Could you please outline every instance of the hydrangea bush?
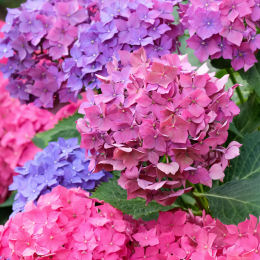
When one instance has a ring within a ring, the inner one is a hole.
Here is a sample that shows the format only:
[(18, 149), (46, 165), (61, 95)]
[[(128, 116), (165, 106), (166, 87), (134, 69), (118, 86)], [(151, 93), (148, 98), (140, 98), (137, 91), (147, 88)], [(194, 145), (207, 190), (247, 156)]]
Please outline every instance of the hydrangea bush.
[(149, 56), (159, 56), (176, 50), (176, 37), (182, 33), (182, 25), (172, 25), (174, 19), (172, 15), (173, 1), (159, 0), (144, 1), (140, 0), (130, 1), (117, 0), (101, 1), (85, 1), (79, 0), (67, 1), (61, 0), (55, 1), (29, 0), (18, 9), (9, 10), (4, 28), (5, 37), (0, 44), (0, 56), (9, 58), (8, 62), (2, 69), (5, 76), (9, 77), (9, 83), (7, 87), (13, 97), (17, 98), (26, 103), (34, 102), (37, 106), (48, 108), (58, 104), (70, 101), (76, 101), (79, 94), (83, 87), (88, 88), (99, 87), (94, 75), (97, 72), (106, 75), (105, 64), (110, 61), (112, 56), (117, 54), (117, 50), (134, 50), (143, 46), (147, 49)]
[(209, 58), (214, 59), (221, 57), (225, 59), (231, 60), (232, 67), (236, 70), (243, 69), (246, 71), (254, 65), (257, 61), (255, 53), (260, 47), (260, 37), (258, 30), (260, 19), (260, 6), (258, 0), (230, 0), (212, 1), (204, 0), (200, 1), (192, 0), (186, 5), (182, 6), (181, 19), (183, 26), (190, 32), (190, 37), (187, 42), (189, 47), (194, 49), (195, 54), (201, 62), (205, 61)]
[[(259, 245), (260, 233), (259, 223), (260, 209), (260, 131), (259, 45), (259, 0), (147, 0), (28, 0), (18, 8), (7, 10), (6, 23), (0, 37), (0, 66), (6, 79), (0, 79), (0, 260), (62, 259), (83, 260), (136, 260), (140, 259), (161, 260), (253, 260), (260, 259)], [(18, 6), (12, 0), (0, 2), (0, 13), (3, 5)]]
[(101, 94), (92, 96), (91, 105), (87, 102), (81, 105), (81, 110), (84, 114), (84, 119), (79, 119), (77, 123), (78, 128), (82, 135), (82, 146), (91, 152), (93, 165), (98, 169), (117, 170), (122, 172), (118, 183), (127, 190), (129, 199), (139, 196), (149, 201), (154, 200), (163, 204), (172, 204), (177, 197), (190, 190), (188, 187), (184, 188), (187, 180), (194, 184), (200, 183), (212, 187), (212, 180), (223, 180), (228, 161), (238, 155), (240, 144), (233, 140), (226, 149), (222, 146), (227, 139), (229, 124), (235, 115), (239, 114), (239, 109), (231, 99), (233, 88), (225, 91), (226, 76), (218, 79), (207, 73), (207, 68), (204, 66), (197, 70), (191, 67), (186, 58), (188, 57), (169, 54), (159, 59), (147, 59), (145, 50), (141, 49), (131, 54), (127, 52), (121, 52), (121, 63), (114, 62), (109, 64), (109, 74), (107, 78), (102, 77)]

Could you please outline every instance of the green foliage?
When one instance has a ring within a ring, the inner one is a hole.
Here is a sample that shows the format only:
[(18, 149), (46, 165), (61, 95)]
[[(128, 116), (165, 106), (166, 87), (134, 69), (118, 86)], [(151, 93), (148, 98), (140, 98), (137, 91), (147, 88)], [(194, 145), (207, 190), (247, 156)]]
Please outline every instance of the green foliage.
[(56, 124), (54, 128), (47, 131), (46, 132), (38, 133), (33, 139), (34, 144), (40, 148), (45, 148), (48, 144), (48, 143), (53, 141), (57, 141), (59, 137), (63, 137), (64, 139), (68, 139), (73, 137), (77, 137), (80, 143), (80, 133), (77, 131), (76, 126), (76, 120), (82, 117), (82, 115), (75, 113), (74, 115), (62, 120), (57, 124)]
[(6, 8), (16, 8), (20, 6), (21, 4), (22, 3), (26, 1), (27, 0), (0, 0), (0, 19), (4, 20), (6, 13)]
[(20, 6), (22, 2), (23, 3), (27, 0), (0, 0), (0, 6), (2, 6), (6, 8), (15, 8)]
[(248, 99), (248, 101), (241, 105), (240, 108), (241, 109), (240, 114), (236, 117), (234, 118), (234, 122), (235, 126), (239, 131), (241, 135), (245, 135), (245, 134), (254, 132), (256, 130), (260, 127), (260, 105), (258, 101), (257, 97), (255, 94), (251, 94), (251, 95)]
[(197, 194), (193, 193), (197, 196), (206, 196), (209, 202), (210, 210), (214, 217), (219, 218), (224, 224), (236, 224), (242, 221), (251, 214), (256, 216), (260, 216), (260, 191), (259, 187), (260, 179), (260, 132), (255, 132), (245, 137), (240, 156), (232, 161), (230, 167), (226, 173), (228, 182), (212, 189), (208, 192), (203, 194), (201, 193)]
[(237, 224), (243, 221), (251, 214), (256, 216), (260, 216), (260, 191), (259, 187), (260, 179), (260, 172), (258, 172), (258, 175), (251, 178), (237, 181), (232, 181), (225, 184), (212, 189), (207, 193), (203, 194), (208, 198), (211, 214), (222, 222), (226, 224)]
[(14, 198), (16, 194), (16, 192), (12, 192), (11, 196), (7, 199), (4, 203), (0, 204), (0, 208), (12, 207), (12, 206), (14, 199)]
[(175, 208), (180, 206), (176, 203), (169, 206), (163, 206), (153, 201), (146, 205), (146, 201), (142, 198), (138, 198), (127, 200), (127, 192), (119, 186), (117, 182), (118, 178), (114, 176), (109, 182), (101, 184), (92, 195), (92, 197), (102, 200), (110, 204), (124, 213), (132, 216), (136, 219), (141, 218), (145, 220), (157, 219), (159, 211), (166, 211)]
[(1, 225), (5, 224), (9, 217), (12, 212), (12, 206), (16, 192), (12, 192), (11, 196), (7, 199), (4, 203), (0, 204), (0, 225)]
[(258, 54), (258, 62), (251, 68), (246, 72), (242, 70), (240, 71), (239, 72), (243, 79), (247, 81), (249, 86), (252, 88), (260, 99), (260, 62), (259, 64), (260, 58), (260, 54)]
[(174, 22), (173, 23), (174, 25), (178, 25), (180, 21), (179, 12), (178, 13), (179, 7), (178, 6), (174, 6), (173, 10)]
[(214, 59), (210, 61), (213, 67), (214, 67), (218, 69), (223, 69), (232, 67), (231, 66), (231, 61), (226, 59), (220, 58), (218, 59)]
[(4, 225), (8, 220), (10, 215), (12, 212), (12, 208), (10, 207), (6, 207), (4, 208), (0, 208), (0, 225)]

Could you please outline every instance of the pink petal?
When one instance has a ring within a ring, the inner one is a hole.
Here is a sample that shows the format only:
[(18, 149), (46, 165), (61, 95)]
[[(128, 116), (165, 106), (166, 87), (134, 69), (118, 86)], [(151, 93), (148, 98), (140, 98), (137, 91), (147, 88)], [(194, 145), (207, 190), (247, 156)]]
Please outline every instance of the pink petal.
[(157, 168), (168, 175), (169, 174), (173, 174), (173, 175), (177, 172), (179, 168), (179, 164), (175, 162), (172, 162), (168, 164), (166, 163), (159, 163), (157, 164)]
[(225, 175), (221, 166), (221, 164), (215, 164), (210, 168), (209, 173), (210, 177), (214, 180), (219, 180), (223, 178), (224, 178)]

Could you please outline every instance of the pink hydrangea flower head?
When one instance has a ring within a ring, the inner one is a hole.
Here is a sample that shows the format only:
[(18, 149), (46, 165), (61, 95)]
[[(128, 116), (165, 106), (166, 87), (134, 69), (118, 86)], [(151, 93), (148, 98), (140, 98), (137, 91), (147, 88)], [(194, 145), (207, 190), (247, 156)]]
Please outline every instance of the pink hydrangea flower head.
[(130, 240), (136, 224), (130, 217), (126, 217), (120, 212), (108, 204), (89, 198), (89, 194), (79, 189), (73, 189), (69, 190), (63, 187), (59, 186), (53, 189), (51, 193), (42, 196), (36, 206), (32, 203), (27, 204), (25, 211), (16, 215), (9, 220), (4, 227), (0, 227), (0, 235), (1, 241), (0, 250), (0, 254), (4, 259), (8, 258), (13, 259), (37, 259), (40, 257), (46, 259), (50, 256), (55, 259), (64, 259), (65, 255), (68, 259), (129, 259), (131, 248)]
[(135, 246), (134, 252), (131, 256), (130, 260), (145, 259), (172, 259), (176, 260), (187, 259), (199, 260), (204, 259), (214, 260), (235, 259), (259, 259), (260, 256), (259, 223), (257, 218), (253, 216), (237, 225), (225, 225), (218, 220), (212, 219), (210, 215), (194, 216), (185, 212), (178, 210), (179, 211), (161, 212), (158, 221), (143, 222), (139, 222), (137, 231), (132, 235)]
[[(233, 90), (225, 91), (225, 85), (227, 78), (218, 79), (207, 73), (207, 68), (203, 66), (197, 70), (188, 63), (186, 56), (166, 55), (159, 59), (147, 59), (144, 48), (132, 53), (121, 52), (121, 62), (114, 61), (108, 65), (108, 77), (97, 76), (101, 81), (101, 94), (92, 94), (92, 104), (82, 104), (80, 111), (85, 115), (84, 119), (79, 119), (77, 123), (78, 129), (82, 135), (82, 146), (90, 152), (92, 160), (91, 166), (97, 170), (104, 169), (109, 171), (116, 170), (121, 171), (119, 182), (120, 186), (127, 190), (129, 199), (137, 197), (145, 198), (148, 202), (154, 200), (165, 205), (173, 203), (177, 197), (190, 190), (184, 186), (186, 180), (211, 186), (213, 179), (222, 180), (229, 160), (237, 155), (237, 151), (235, 147), (226, 151), (222, 146), (227, 138), (227, 131), (232, 118), (239, 113), (239, 108), (230, 100)], [(124, 75), (123, 80), (120, 74)]]

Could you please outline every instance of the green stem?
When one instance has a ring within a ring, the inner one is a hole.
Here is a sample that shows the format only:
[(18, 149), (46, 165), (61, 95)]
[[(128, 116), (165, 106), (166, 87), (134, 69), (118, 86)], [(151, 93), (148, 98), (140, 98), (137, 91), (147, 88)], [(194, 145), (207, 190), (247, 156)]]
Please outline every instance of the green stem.
[[(241, 104), (243, 104), (245, 101), (242, 93), (239, 86), (236, 87), (236, 92), (239, 98)], [(226, 68), (226, 70), (230, 76), (230, 78), (233, 84), (237, 84), (236, 80), (232, 71), (230, 68)]]
[(198, 186), (200, 190), (201, 193), (204, 193), (203, 185), (202, 184), (198, 184)]
[(204, 193), (198, 192), (196, 188), (194, 192), (193, 193), (193, 194), (195, 197), (196, 201), (198, 201), (199, 200), (202, 205), (204, 210), (205, 210), (208, 215), (209, 213), (209, 207), (208, 202), (204, 195)]
[[(203, 195), (203, 199), (206, 207), (204, 208), (209, 209), (209, 206), (207, 198), (204, 196)], [(199, 186), (200, 190), (200, 192), (204, 194), (204, 189), (202, 184), (197, 185)]]
[(203, 197), (204, 195), (205, 194), (195, 191), (194, 190), (193, 195), (196, 197)]

